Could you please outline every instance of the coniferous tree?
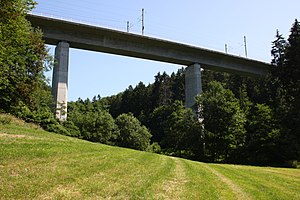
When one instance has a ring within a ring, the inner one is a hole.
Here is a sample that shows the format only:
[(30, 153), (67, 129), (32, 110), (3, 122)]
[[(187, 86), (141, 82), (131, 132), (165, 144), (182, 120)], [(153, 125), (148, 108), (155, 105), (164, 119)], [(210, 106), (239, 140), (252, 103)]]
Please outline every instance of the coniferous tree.
[(173, 73), (172, 72), (171, 79), (171, 83), (172, 97), (171, 101), (175, 101), (176, 100), (184, 102), (185, 100), (185, 83), (184, 68), (180, 69), (175, 73), (177, 74)]
[(274, 109), (277, 122), (280, 129), (280, 139), (276, 147), (281, 150), (281, 162), (292, 160), (299, 160), (300, 156), (300, 143), (299, 139), (300, 127), (300, 88), (300, 48), (300, 27), (299, 23), (296, 19), (292, 27), (290, 35), (286, 42), (281, 35), (277, 31), (276, 39), (273, 43), (272, 51), (271, 52), (273, 57), (272, 64), (275, 66), (270, 79), (271, 86), (269, 89), (271, 92), (270, 102)]
[(276, 34), (276, 38), (272, 43), (272, 47), (271, 54), (273, 57), (271, 64), (272, 64), (277, 67), (282, 67), (284, 63), (285, 59), (284, 60), (285, 55), (286, 41), (282, 35), (282, 33), (281, 35), (277, 29)]
[(286, 48), (285, 60), (283, 73), (281, 77), (283, 83), (283, 87), (286, 91), (286, 100), (290, 107), (289, 111), (286, 117), (285, 124), (281, 124), (286, 126), (286, 134), (288, 142), (289, 155), (287, 155), (288, 159), (292, 160), (296, 159), (300, 160), (300, 136), (299, 138), (300, 130), (300, 25), (296, 19), (292, 27), (290, 35), (288, 39), (288, 44)]
[(133, 94), (133, 87), (131, 85), (123, 92), (122, 97), (122, 99), (120, 107), (120, 113), (127, 113), (131, 112), (132, 108), (133, 107), (131, 101), (132, 103), (133, 97), (132, 98)]
[(155, 77), (155, 81), (153, 85), (153, 88), (151, 96), (152, 106), (153, 109), (152, 110), (157, 107), (163, 105), (167, 105), (171, 103), (172, 92), (171, 87), (172, 82), (169, 76), (165, 71), (162, 75), (159, 72)]
[(273, 164), (277, 165), (284, 161), (282, 160), (281, 151), (277, 147), (280, 134), (280, 130), (277, 127), (275, 119), (273, 110), (268, 106), (264, 104), (257, 104), (252, 106), (250, 114), (248, 115), (248, 119), (246, 147), (247, 148), (246, 159), (242, 160), (248, 162), (247, 164), (266, 165)]

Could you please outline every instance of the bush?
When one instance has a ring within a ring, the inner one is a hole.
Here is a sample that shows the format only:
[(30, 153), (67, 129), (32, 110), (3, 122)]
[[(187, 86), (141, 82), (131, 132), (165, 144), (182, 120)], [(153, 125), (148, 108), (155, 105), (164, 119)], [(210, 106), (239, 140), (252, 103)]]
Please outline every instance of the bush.
[(153, 143), (148, 147), (146, 151), (154, 153), (161, 153), (161, 149), (160, 145), (156, 142)]
[(0, 115), (0, 125), (6, 125), (11, 123), (12, 119), (10, 116), (6, 115)]
[[(60, 123), (55, 117), (48, 107), (43, 107), (37, 110), (32, 111), (22, 102), (20, 102), (19, 105), (14, 107), (13, 110), (13, 114), (18, 117), (26, 121), (26, 122), (33, 123), (40, 125), (41, 127), (47, 131), (56, 133), (68, 136), (72, 136), (72, 134), (67, 130), (74, 130), (77, 128), (71, 129), (71, 125), (66, 128), (62, 125)], [(79, 133), (75, 131), (74, 135)]]
[(69, 132), (70, 136), (80, 138), (81, 134), (79, 128), (71, 121), (64, 121), (62, 124), (65, 129)]
[[(80, 135), (83, 139), (88, 140), (94, 142), (98, 142), (106, 144), (110, 144), (110, 140), (114, 137), (113, 134), (114, 134), (115, 126), (114, 120), (110, 114), (106, 111), (105, 110), (101, 111), (100, 110), (96, 112), (89, 111), (84, 113), (82, 112), (73, 112), (73, 113), (69, 115), (69, 120), (79, 129), (80, 133)], [(78, 134), (78, 130), (75, 130), (75, 132), (70, 134)], [(67, 127), (72, 125), (70, 123)], [(76, 129), (74, 126), (72, 128)]]
[(151, 135), (149, 131), (146, 127), (141, 125), (140, 121), (136, 118), (130, 113), (128, 114), (122, 114), (116, 118), (116, 125), (118, 126), (119, 130), (119, 134), (120, 134), (116, 141), (116, 145), (118, 146), (136, 149), (139, 150), (147, 150), (147, 149), (150, 145), (150, 141)]
[(63, 126), (58, 123), (56, 124), (51, 124), (47, 125), (45, 129), (50, 132), (57, 133), (63, 135), (70, 136), (70, 134)]

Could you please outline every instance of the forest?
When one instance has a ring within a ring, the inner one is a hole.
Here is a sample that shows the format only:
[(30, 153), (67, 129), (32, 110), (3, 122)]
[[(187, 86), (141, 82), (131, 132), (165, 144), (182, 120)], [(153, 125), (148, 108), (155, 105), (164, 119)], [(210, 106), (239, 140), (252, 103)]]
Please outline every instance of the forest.
[(55, 118), (51, 90), (44, 75), (44, 71), (50, 71), (55, 61), (48, 53), (47, 48), (42, 39), (42, 34), (40, 30), (32, 28), (25, 16), (35, 5), (35, 1), (2, 0), (0, 4), (0, 78), (0, 112), (9, 113), (30, 122), (39, 124), (45, 130), (94, 142), (181, 157), (193, 160), (208, 162), (297, 167), (300, 157), (300, 24), (296, 19), (292, 25), (287, 40), (277, 30), (271, 49), (272, 61), (272, 69), (267, 76), (259, 78), (248, 77), (203, 69), (202, 74), (203, 93), (197, 97), (195, 106), (190, 110), (184, 107), (184, 67), (171, 75), (164, 73), (158, 73), (153, 84), (146, 85), (142, 82), (134, 86), (129, 86), (124, 92), (108, 97), (96, 96), (92, 99), (79, 99), (75, 102), (68, 102), (68, 120), (61, 122)]

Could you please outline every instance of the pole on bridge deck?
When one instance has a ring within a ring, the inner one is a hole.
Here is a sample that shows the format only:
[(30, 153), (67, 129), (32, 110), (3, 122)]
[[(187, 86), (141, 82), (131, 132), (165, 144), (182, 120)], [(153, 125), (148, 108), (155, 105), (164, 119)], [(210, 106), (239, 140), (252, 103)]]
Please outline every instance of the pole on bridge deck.
[(55, 106), (55, 110), (56, 116), (59, 120), (64, 121), (66, 120), (67, 116), (67, 104), (68, 82), (68, 76), (69, 54), (69, 43), (65, 41), (60, 41), (62, 42), (59, 42), (55, 50), (55, 63), (53, 71), (52, 89), (52, 93), (54, 98)]
[(246, 36), (244, 36), (244, 41), (245, 55), (246, 59), (248, 56), (247, 47), (247, 43)]
[(144, 8), (142, 8), (142, 35), (144, 35), (144, 28), (145, 30), (144, 23)]

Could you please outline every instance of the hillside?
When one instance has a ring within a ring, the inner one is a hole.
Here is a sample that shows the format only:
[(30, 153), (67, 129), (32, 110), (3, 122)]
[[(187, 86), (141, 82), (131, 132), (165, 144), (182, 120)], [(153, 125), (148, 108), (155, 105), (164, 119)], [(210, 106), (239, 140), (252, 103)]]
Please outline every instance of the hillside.
[(194, 162), (187, 160), (144, 152), (98, 144), (46, 132), (34, 125), (24, 123), (10, 116), (0, 115), (0, 199), (290, 199), (300, 199), (300, 170), (279, 168), (210, 164)]

